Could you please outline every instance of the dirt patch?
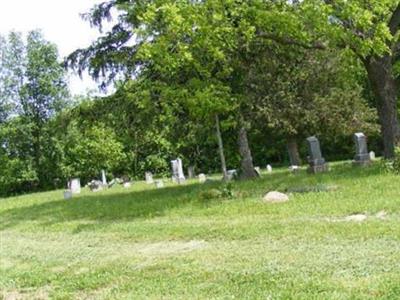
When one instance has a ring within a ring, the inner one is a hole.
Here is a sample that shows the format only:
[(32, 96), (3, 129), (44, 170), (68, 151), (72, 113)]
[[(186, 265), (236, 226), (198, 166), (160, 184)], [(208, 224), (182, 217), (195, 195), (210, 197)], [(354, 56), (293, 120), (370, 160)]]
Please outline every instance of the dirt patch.
[(352, 214), (354, 215), (350, 215), (344, 218), (344, 221), (357, 222), (362, 222), (366, 220), (368, 218), (367, 215), (363, 214)]

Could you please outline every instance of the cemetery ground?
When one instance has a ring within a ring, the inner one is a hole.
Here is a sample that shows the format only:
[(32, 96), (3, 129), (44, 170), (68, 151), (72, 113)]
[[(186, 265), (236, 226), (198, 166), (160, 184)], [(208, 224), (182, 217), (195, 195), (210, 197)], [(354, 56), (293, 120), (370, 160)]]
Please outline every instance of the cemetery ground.
[[(284, 169), (274, 170), (273, 174), (264, 173), (260, 179), (244, 182), (234, 182), (228, 185), (216, 181), (202, 184), (192, 180), (181, 186), (168, 184), (162, 190), (143, 183), (135, 183), (130, 189), (114, 188), (97, 193), (91, 193), (85, 189), (71, 200), (63, 200), (62, 191), (33, 194), (0, 200), (1, 242), (0, 288), (4, 299), (296, 299), (400, 299), (400, 177), (382, 172), (378, 165), (367, 168), (355, 168), (348, 162), (333, 164), (328, 174), (308, 175), (304, 170), (295, 175)], [(273, 190), (291, 192), (290, 201), (283, 203), (262, 203), (263, 194)], [(362, 218), (348, 217), (361, 214)]]

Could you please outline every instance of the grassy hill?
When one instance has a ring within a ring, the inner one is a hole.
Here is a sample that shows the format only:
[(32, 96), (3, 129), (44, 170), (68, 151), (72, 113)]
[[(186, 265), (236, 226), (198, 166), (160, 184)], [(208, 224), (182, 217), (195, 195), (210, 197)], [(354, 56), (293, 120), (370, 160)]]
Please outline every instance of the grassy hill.
[[(353, 167), (348, 162), (333, 165), (330, 174), (309, 175), (304, 171), (294, 176), (286, 170), (277, 170), (254, 181), (235, 182), (228, 186), (218, 181), (202, 184), (193, 181), (181, 186), (168, 184), (163, 190), (137, 182), (129, 190), (118, 187), (97, 193), (86, 191), (70, 200), (63, 200), (62, 191), (33, 194), (0, 200), (0, 235), (1, 241), (0, 288), (5, 299), (284, 299), (400, 299), (400, 177), (382, 173), (378, 166), (362, 169)], [(261, 202), (263, 195), (270, 190), (293, 191), (288, 203), (270, 204)], [(367, 218), (362, 221), (348, 219), (353, 214), (363, 214)], [(328, 187), (335, 187), (330, 191), (324, 191)]]

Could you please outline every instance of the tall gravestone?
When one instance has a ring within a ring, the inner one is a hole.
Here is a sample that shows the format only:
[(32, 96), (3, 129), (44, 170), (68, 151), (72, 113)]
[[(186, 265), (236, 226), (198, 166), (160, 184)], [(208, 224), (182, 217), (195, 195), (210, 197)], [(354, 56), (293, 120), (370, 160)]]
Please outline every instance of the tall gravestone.
[(361, 132), (359, 133), (355, 133), (354, 136), (354, 140), (356, 148), (356, 155), (354, 159), (354, 164), (356, 165), (365, 166), (370, 164), (371, 162), (370, 153), (369, 155), (367, 144), (367, 140), (366, 136), (362, 133)]
[(182, 160), (178, 158), (178, 159), (171, 161), (172, 171), (172, 175), (173, 181), (179, 183), (179, 184), (185, 181), (185, 176), (184, 176)]
[(194, 166), (189, 166), (188, 169), (188, 177), (189, 179), (193, 179), (195, 177), (195, 173)]
[(103, 170), (101, 171), (102, 179), (102, 184), (105, 186), (107, 186), (107, 182), (105, 170)]
[(70, 190), (72, 194), (79, 194), (81, 192), (81, 188), (80, 179), (78, 178), (73, 178), (75, 179), (71, 179), (69, 183), (69, 190)]
[(324, 172), (328, 171), (328, 165), (325, 160), (322, 156), (319, 140), (314, 136), (307, 138), (308, 147), (309, 151), (309, 158), (308, 156), (309, 167), (308, 171), (311, 173), (317, 173)]

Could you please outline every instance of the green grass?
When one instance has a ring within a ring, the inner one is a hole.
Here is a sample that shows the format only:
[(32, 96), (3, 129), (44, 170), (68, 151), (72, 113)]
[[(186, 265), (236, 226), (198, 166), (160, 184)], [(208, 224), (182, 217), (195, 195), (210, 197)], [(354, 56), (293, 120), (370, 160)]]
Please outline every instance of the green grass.
[[(143, 183), (135, 183), (131, 189), (115, 188), (97, 193), (86, 191), (71, 200), (63, 200), (61, 191), (34, 194), (0, 200), (0, 227), (1, 241), (0, 288), (4, 299), (271, 299), (400, 299), (400, 177), (381, 173), (378, 167), (354, 168), (348, 163), (334, 164), (330, 173), (321, 175), (291, 174), (282, 169), (253, 181), (233, 183), (234, 198), (217, 197), (224, 186), (220, 181), (201, 185), (194, 182), (181, 186), (170, 185), (158, 190)], [(270, 190), (297, 189), (336, 185), (338, 189), (326, 192), (293, 193), (289, 202), (280, 204), (266, 204), (261, 201), (263, 195)], [(368, 218), (363, 222), (347, 222), (344, 217), (357, 213), (367, 214)], [(382, 220), (375, 215), (383, 210), (388, 215)]]

